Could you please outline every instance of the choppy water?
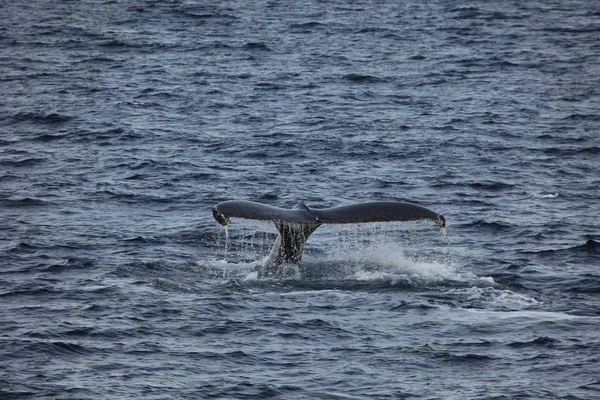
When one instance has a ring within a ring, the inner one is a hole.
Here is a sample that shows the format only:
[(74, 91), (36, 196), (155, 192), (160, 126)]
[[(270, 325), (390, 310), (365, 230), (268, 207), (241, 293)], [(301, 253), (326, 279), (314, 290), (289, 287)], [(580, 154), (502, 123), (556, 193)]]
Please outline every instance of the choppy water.
[[(420, 399), (595, 399), (600, 397), (600, 260), (598, 244), (600, 140), (600, 5), (590, 1), (499, 2), (467, 1), (198, 2), (188, 1), (46, 1), (0, 2), (0, 338), (0, 397), (59, 399), (275, 398), (288, 399), (393, 398)], [(289, 208), (301, 200), (316, 208), (374, 200), (414, 201), (446, 215), (446, 236), (427, 223), (321, 228), (308, 241), (304, 266), (288, 279), (258, 279), (253, 270), (267, 254), (276, 230), (267, 224), (234, 221), (227, 234), (212, 221), (210, 206), (227, 199), (247, 199)]]

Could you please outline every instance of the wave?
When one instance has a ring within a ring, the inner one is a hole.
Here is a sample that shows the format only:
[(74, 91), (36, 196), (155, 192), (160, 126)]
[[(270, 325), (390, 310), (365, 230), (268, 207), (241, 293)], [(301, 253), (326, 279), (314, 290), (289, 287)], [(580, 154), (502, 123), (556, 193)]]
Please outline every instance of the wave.
[(320, 29), (326, 27), (327, 25), (319, 22), (313, 21), (309, 22), (301, 23), (294, 23), (290, 24), (289, 28), (293, 31), (305, 33), (309, 33), (316, 29)]
[(42, 158), (31, 157), (29, 158), (25, 158), (13, 160), (1, 160), (0, 165), (12, 167), (29, 167), (45, 163), (48, 159)]
[(582, 274), (570, 284), (571, 287), (567, 289), (568, 292), (577, 293), (596, 294), (600, 294), (600, 275), (592, 273), (585, 273), (587, 274)]
[(59, 133), (55, 134), (42, 134), (32, 139), (35, 141), (44, 142), (44, 143), (58, 140), (66, 138), (69, 135), (66, 133)]
[(102, 56), (92, 56), (85, 58), (82, 59), (75, 62), (77, 64), (84, 63), (82, 64), (88, 63), (92, 64), (107, 63), (114, 63), (119, 61), (118, 59), (109, 57), (104, 55)]
[(61, 295), (63, 292), (59, 290), (44, 284), (39, 284), (35, 286), (29, 285), (20, 285), (6, 290), (0, 293), (0, 297), (11, 297), (16, 296), (21, 297), (25, 296), (33, 298), (39, 297), (40, 298), (49, 299), (55, 296)]
[(477, 365), (481, 363), (485, 364), (498, 359), (498, 357), (496, 357), (471, 353), (463, 354), (454, 354), (449, 352), (435, 351), (430, 355), (436, 360), (448, 363), (455, 364), (468, 364), (470, 368), (473, 364)]
[(600, 242), (593, 239), (588, 239), (584, 244), (558, 249), (550, 249), (535, 251), (523, 252), (526, 254), (533, 254), (546, 255), (553, 256), (560, 253), (567, 254), (579, 255), (587, 253), (587, 254), (594, 255), (600, 254)]
[(550, 28), (545, 28), (539, 29), (540, 31), (558, 33), (564, 33), (587, 34), (591, 33), (600, 32), (600, 27), (596, 26), (588, 26), (584, 27), (578, 28), (556, 27)]
[(455, 182), (442, 180), (432, 184), (432, 187), (438, 187), (442, 188), (451, 187), (466, 187), (481, 191), (498, 192), (505, 191), (510, 189), (514, 189), (516, 185), (508, 183), (502, 182), (489, 181), (475, 182), (461, 182), (457, 181)]
[[(253, 383), (249, 381), (235, 382), (237, 383), (215, 386), (217, 385), (208, 384), (200, 387), (198, 390), (200, 397), (204, 396), (207, 398), (235, 398), (254, 399), (277, 398), (295, 398), (299, 397), (306, 398), (313, 397), (305, 395), (312, 393), (306, 389), (292, 385), (281, 385), (261, 383)], [(327, 395), (326, 398), (335, 398), (339, 396)]]
[(555, 344), (559, 342), (557, 341), (559, 340), (544, 336), (543, 337), (539, 337), (530, 341), (522, 342), (513, 342), (507, 345), (510, 347), (517, 348), (522, 349), (520, 348), (537, 347), (544, 347), (549, 348), (554, 347)]
[(47, 357), (57, 357), (89, 355), (97, 352), (98, 350), (78, 344), (60, 340), (45, 340), (41, 342), (34, 339), (23, 339), (21, 344), (19, 346), (19, 352), (22, 354), (28, 354), (38, 356), (41, 354)]
[(209, 20), (214, 19), (229, 20), (233, 21), (239, 19), (234, 15), (215, 12), (216, 13), (206, 12), (198, 12), (190, 10), (179, 10), (180, 15), (193, 19), (202, 20)]
[(477, 230), (482, 230), (497, 233), (502, 232), (506, 232), (514, 229), (514, 226), (507, 223), (499, 222), (491, 222), (483, 220), (478, 220), (473, 222), (459, 225), (456, 227), (465, 228), (477, 228)]
[(28, 198), (16, 199), (8, 199), (0, 200), (0, 205), (5, 207), (16, 208), (42, 207), (52, 205), (52, 203), (40, 199), (36, 199), (27, 197)]
[(133, 46), (132, 45), (123, 41), (115, 39), (111, 39), (106, 41), (99, 44), (102, 47), (112, 49), (119, 49), (128, 47)]
[(127, 239), (123, 239), (124, 244), (125, 243), (137, 245), (158, 245), (163, 244), (166, 242), (164, 240), (156, 237), (137, 236), (137, 237)]
[(1, 119), (6, 121), (9, 124), (15, 124), (23, 122), (30, 122), (38, 124), (58, 124), (67, 122), (72, 120), (74, 117), (69, 115), (53, 112), (49, 113), (33, 112), (20, 112)]
[(371, 75), (364, 74), (350, 73), (352, 74), (347, 74), (343, 76), (343, 79), (349, 81), (353, 83), (377, 83), (386, 81), (386, 79), (385, 79)]
[(600, 154), (600, 147), (596, 146), (590, 146), (588, 147), (572, 147), (568, 148), (560, 147), (551, 147), (543, 150), (543, 153), (547, 155), (562, 156), (588, 155), (586, 154), (595, 155)]
[(252, 50), (271, 51), (270, 47), (268, 46), (263, 42), (249, 42), (244, 45), (244, 49)]
[(93, 268), (96, 264), (95, 260), (82, 258), (68, 258), (64, 263), (60, 264), (53, 264), (43, 269), (43, 272), (52, 273), (61, 273), (69, 271), (75, 271), (77, 272), (85, 269), (89, 269)]
[(108, 199), (117, 201), (126, 204), (151, 204), (166, 205), (174, 203), (179, 199), (166, 196), (161, 197), (156, 195), (132, 193), (120, 193), (110, 190), (104, 190), (93, 193), (93, 197), (100, 199)]
[(514, 188), (516, 185), (512, 184), (501, 182), (475, 182), (466, 184), (473, 189), (489, 191), (494, 192), (501, 191)]

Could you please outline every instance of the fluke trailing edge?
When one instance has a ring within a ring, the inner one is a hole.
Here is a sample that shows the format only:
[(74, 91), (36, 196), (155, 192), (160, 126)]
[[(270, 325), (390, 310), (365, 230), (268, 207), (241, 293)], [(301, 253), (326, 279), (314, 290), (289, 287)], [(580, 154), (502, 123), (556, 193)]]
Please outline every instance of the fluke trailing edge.
[(399, 202), (370, 202), (323, 209), (311, 209), (301, 202), (290, 210), (248, 201), (225, 201), (213, 207), (212, 212), (215, 219), (219, 224), (226, 226), (231, 218), (241, 218), (259, 220), (269, 220), (274, 222), (279, 233), (268, 260), (265, 266), (267, 275), (275, 275), (279, 266), (286, 263), (295, 264), (300, 263), (304, 246), (309, 236), (322, 224), (340, 224), (399, 221), (430, 220), (435, 222), (440, 227), (445, 227), (445, 220), (442, 215), (416, 204)]

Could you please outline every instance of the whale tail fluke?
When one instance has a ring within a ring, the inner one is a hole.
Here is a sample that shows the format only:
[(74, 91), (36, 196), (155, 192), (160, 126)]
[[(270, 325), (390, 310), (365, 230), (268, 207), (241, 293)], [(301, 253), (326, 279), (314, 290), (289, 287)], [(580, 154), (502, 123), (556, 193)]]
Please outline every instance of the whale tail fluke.
[(220, 203), (213, 207), (212, 211), (214, 219), (221, 225), (226, 226), (232, 218), (238, 218), (273, 221), (279, 233), (268, 260), (265, 266), (268, 275), (275, 275), (278, 268), (283, 264), (300, 264), (303, 250), (307, 239), (321, 224), (341, 224), (400, 221), (432, 220), (441, 228), (446, 226), (445, 218), (440, 214), (416, 204), (399, 202), (370, 202), (323, 209), (312, 209), (301, 203), (289, 210), (254, 202), (233, 200)]
[(441, 227), (445, 227), (445, 220), (442, 215), (419, 205), (411, 203), (389, 201), (375, 202), (369, 202), (322, 209), (312, 209), (301, 203), (290, 210), (249, 201), (232, 200), (217, 204), (212, 210), (215, 220), (222, 225), (227, 225), (230, 218), (240, 218), (258, 220), (268, 220), (276, 222), (295, 223), (339, 224), (400, 221), (431, 220), (435, 222)]

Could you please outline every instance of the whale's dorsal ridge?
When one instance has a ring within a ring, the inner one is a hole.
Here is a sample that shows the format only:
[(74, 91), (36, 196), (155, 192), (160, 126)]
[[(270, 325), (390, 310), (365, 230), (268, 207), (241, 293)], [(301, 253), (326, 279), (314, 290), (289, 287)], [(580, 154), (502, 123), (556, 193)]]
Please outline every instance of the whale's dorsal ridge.
[(293, 210), (302, 209), (309, 211), (311, 211), (309, 207), (302, 201), (301, 201), (293, 207)]

